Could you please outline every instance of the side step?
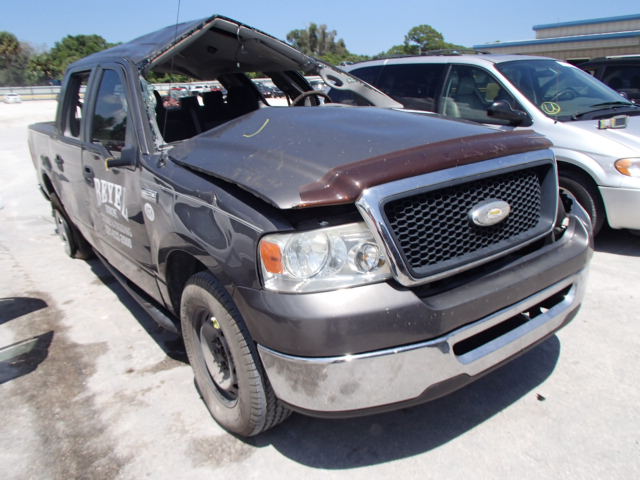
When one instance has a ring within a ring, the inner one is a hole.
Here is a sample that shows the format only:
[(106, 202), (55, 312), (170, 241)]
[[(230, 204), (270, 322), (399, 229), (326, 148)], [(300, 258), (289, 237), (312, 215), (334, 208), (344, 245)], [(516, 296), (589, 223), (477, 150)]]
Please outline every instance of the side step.
[(152, 318), (156, 322), (163, 328), (173, 333), (180, 334), (176, 323), (173, 322), (171, 314), (163, 307), (159, 305), (144, 292), (139, 288), (133, 284), (110, 264), (103, 256), (96, 252), (96, 255), (107, 269), (128, 293)]

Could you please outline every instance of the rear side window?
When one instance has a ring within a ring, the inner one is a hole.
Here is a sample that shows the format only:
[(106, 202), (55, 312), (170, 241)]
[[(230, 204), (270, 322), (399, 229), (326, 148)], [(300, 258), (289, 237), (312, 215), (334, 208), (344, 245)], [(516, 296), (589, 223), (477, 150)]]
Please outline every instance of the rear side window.
[(615, 90), (626, 94), (629, 99), (636, 101), (636, 103), (640, 103), (640, 64), (636, 65), (624, 65), (608, 66), (605, 68), (603, 76), (601, 80), (610, 87)]
[(373, 85), (399, 102), (409, 109), (424, 110), (434, 112), (436, 108), (436, 99), (445, 74), (446, 65), (438, 64), (404, 64), (369, 67), (365, 67), (349, 72)]
[(101, 144), (112, 153), (119, 152), (124, 148), (126, 136), (127, 116), (127, 103), (124, 86), (117, 72), (113, 70), (105, 70), (102, 77), (96, 99), (95, 108), (92, 120), (91, 142)]
[(62, 122), (62, 130), (65, 136), (73, 138), (80, 138), (82, 121), (84, 106), (84, 98), (87, 84), (90, 76), (90, 71), (73, 73), (67, 83)]

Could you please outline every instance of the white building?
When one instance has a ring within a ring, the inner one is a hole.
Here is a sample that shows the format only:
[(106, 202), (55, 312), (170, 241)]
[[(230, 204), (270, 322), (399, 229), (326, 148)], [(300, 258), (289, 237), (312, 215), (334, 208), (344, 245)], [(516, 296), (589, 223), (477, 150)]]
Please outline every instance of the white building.
[(548, 56), (572, 62), (580, 62), (591, 58), (615, 55), (627, 55), (640, 54), (640, 14), (601, 18), (533, 26), (536, 36), (535, 40), (504, 42), (474, 45), (474, 49), (503, 54), (523, 54)]

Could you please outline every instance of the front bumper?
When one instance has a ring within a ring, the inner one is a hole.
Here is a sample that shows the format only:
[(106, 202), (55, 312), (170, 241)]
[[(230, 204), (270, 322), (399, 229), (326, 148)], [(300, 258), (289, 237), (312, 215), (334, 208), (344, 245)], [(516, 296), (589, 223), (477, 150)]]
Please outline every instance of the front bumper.
[[(274, 391), (281, 400), (293, 407), (307, 412), (343, 414), (416, 400), (425, 401), (435, 398), (474, 380), (494, 367), (503, 363), (546, 338), (573, 318), (584, 296), (586, 269), (553, 285), (522, 301), (436, 339), (411, 345), (360, 354), (317, 358), (302, 357), (283, 354), (262, 346), (257, 348)], [(515, 318), (520, 325), (484, 342), (482, 337), (492, 330), (499, 331), (500, 327)], [(522, 313), (551, 298), (558, 302), (530, 318)]]
[[(367, 309), (369, 304), (343, 303), (343, 315), (334, 314), (335, 322), (323, 323), (317, 318), (298, 322), (301, 331), (291, 337), (287, 330), (292, 318), (304, 315), (304, 309), (289, 309), (287, 316), (277, 317), (275, 331), (289, 339), (298, 338), (297, 351), (285, 353), (282, 349), (256, 338), (260, 357), (276, 396), (293, 408), (313, 415), (337, 417), (358, 415), (415, 404), (437, 398), (469, 383), (542, 341), (571, 320), (577, 312), (584, 295), (588, 262), (591, 254), (588, 217), (582, 208), (575, 208), (563, 238), (492, 274), (435, 296), (419, 299), (409, 290), (396, 291), (402, 296), (386, 295), (388, 319), (403, 320), (405, 325), (422, 325), (437, 317), (439, 326), (450, 325), (448, 330), (424, 340), (397, 343), (387, 346), (336, 354), (310, 353), (318, 343), (305, 343), (309, 350), (305, 351), (304, 332), (313, 339), (321, 338), (322, 351), (326, 348), (332, 330), (334, 342), (343, 348), (342, 339), (365, 338), (371, 344), (387, 341), (393, 332), (381, 330), (368, 331), (358, 318), (350, 318), (360, 309)], [(431, 307), (425, 311), (402, 302), (411, 298)], [(357, 295), (357, 289), (347, 289), (342, 295)], [(475, 313), (473, 320), (461, 323), (460, 319)], [(290, 301), (311, 296), (285, 296)], [(384, 323), (377, 318), (372, 323), (381, 327)], [(315, 330), (316, 324), (328, 331)], [(420, 318), (426, 311), (431, 318)]]
[(599, 189), (602, 196), (607, 216), (608, 222), (611, 228), (618, 229), (625, 229), (640, 230), (640, 212), (637, 210), (640, 205), (640, 189), (605, 187), (601, 186)]

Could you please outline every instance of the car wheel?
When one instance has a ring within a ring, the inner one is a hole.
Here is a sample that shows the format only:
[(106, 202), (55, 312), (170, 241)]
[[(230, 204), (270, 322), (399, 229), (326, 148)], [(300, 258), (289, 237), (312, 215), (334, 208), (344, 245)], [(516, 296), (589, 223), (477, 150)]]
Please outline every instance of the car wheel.
[(85, 259), (91, 258), (93, 254), (92, 248), (73, 224), (68, 218), (57, 196), (53, 193), (51, 197), (52, 215), (54, 219), (55, 227), (55, 232), (59, 237), (63, 243), (64, 249), (68, 256), (72, 258)]
[(63, 243), (64, 250), (68, 256), (73, 258), (75, 253), (77, 249), (75, 244), (73, 238), (69, 225), (64, 216), (58, 209), (53, 209), (53, 214), (55, 225), (55, 232)]
[(227, 294), (210, 273), (200, 272), (191, 277), (183, 290), (180, 308), (181, 325), (185, 346), (199, 392), (211, 414), (220, 425), (231, 432), (244, 436), (252, 436), (273, 427), (287, 418), (290, 412), (275, 396), (261, 365), (256, 348), (237, 309)]
[(605, 212), (602, 200), (596, 186), (592, 180), (584, 174), (572, 171), (560, 172), (559, 182), (560, 188), (572, 194), (589, 215), (593, 226), (593, 235), (596, 236), (603, 226), (605, 219)]

